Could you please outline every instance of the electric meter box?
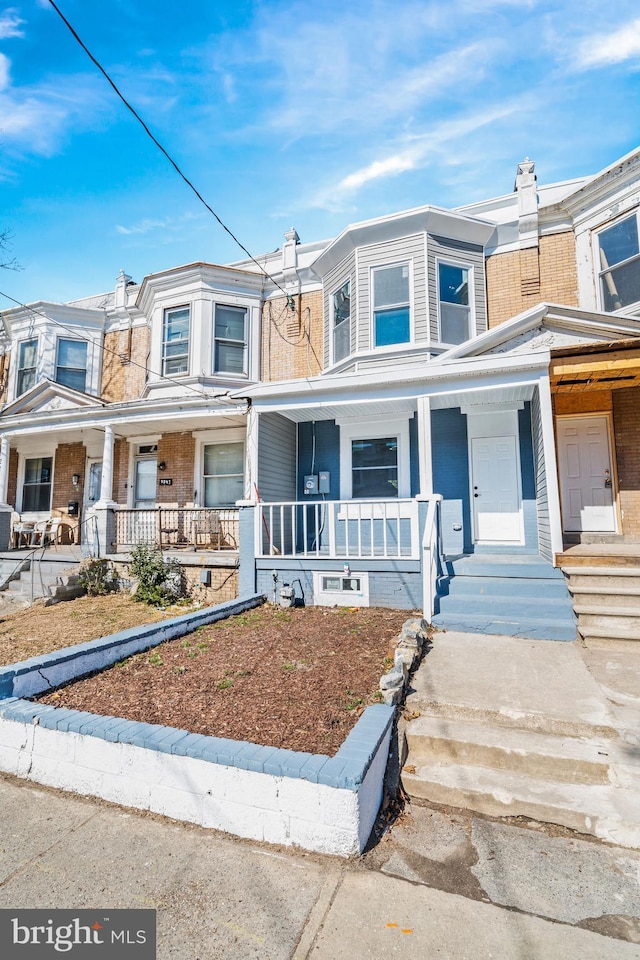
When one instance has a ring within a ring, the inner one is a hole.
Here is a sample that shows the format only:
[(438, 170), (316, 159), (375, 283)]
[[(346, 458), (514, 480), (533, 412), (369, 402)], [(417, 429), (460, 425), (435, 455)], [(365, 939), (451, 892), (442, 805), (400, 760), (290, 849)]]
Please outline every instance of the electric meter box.
[(304, 495), (317, 495), (319, 491), (318, 488), (318, 475), (308, 475), (304, 477)]

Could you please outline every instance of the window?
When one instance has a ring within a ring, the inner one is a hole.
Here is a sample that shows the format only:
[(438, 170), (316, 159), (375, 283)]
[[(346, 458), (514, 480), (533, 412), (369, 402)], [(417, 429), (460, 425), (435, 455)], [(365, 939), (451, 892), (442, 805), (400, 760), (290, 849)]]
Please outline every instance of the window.
[(246, 375), (246, 309), (216, 304), (215, 309), (214, 356), (214, 373), (226, 373), (242, 376)]
[(322, 606), (369, 606), (369, 576), (367, 572), (358, 573), (357, 576), (346, 575), (336, 572), (326, 572), (313, 571), (314, 604)]
[(188, 372), (190, 321), (190, 307), (185, 307), (165, 310), (163, 332), (162, 359), (162, 373), (169, 376)]
[(25, 469), (22, 502), (22, 511), (27, 512), (37, 511), (49, 513), (51, 501), (52, 457), (25, 459)]
[(351, 445), (352, 481), (352, 495), (353, 499), (376, 497), (386, 498), (398, 496), (398, 437), (387, 437), (388, 438), (353, 439)]
[(615, 311), (640, 301), (640, 251), (637, 216), (635, 214), (598, 234), (599, 248), (600, 286), (603, 307), (605, 311)]
[(459, 344), (470, 338), (469, 268), (445, 263), (438, 263), (438, 269), (440, 332), (440, 338), (442, 342), (452, 344)]
[(20, 396), (34, 386), (36, 381), (37, 363), (38, 343), (38, 339), (30, 339), (19, 343), (18, 366), (16, 396)]
[(351, 314), (350, 305), (350, 280), (347, 280), (332, 296), (332, 326), (333, 346), (333, 362), (336, 363), (350, 354), (350, 341), (351, 331), (350, 318)]
[(59, 383), (80, 391), (84, 393), (86, 386), (87, 350), (87, 343), (83, 341), (66, 339), (58, 339), (57, 346), (57, 359), (55, 380)]
[(211, 443), (204, 446), (204, 506), (213, 507), (235, 506), (236, 501), (243, 498), (244, 492), (244, 446), (242, 442)]
[(374, 346), (378, 347), (410, 342), (410, 310), (409, 265), (406, 263), (393, 266), (376, 268), (373, 272), (373, 306)]

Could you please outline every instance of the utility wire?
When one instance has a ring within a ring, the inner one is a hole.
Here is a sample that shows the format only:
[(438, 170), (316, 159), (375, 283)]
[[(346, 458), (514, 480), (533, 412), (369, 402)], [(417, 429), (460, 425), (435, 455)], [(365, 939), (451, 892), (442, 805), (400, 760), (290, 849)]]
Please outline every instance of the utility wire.
[[(0, 296), (9, 300), (28, 311), (35, 316), (43, 317), (47, 321), (73, 335), (74, 339), (81, 340), (92, 346), (93, 342), (86, 337), (78, 335), (78, 331), (72, 328), (42, 312), (38, 311), (5, 293), (0, 290)], [(189, 390), (194, 393), (200, 398), (207, 398), (205, 393), (180, 380), (171, 377), (165, 374), (160, 374), (137, 362), (129, 358), (127, 363), (142, 370), (146, 373), (165, 381), (179, 386), (185, 390)], [(121, 360), (121, 353), (108, 347), (102, 343), (102, 350), (106, 353), (116, 356)]]
[(226, 225), (201, 194), (190, 179), (185, 175), (176, 162), (165, 148), (151, 131), (147, 124), (125, 97), (105, 69), (91, 52), (68, 20), (53, 0), (49, 0), (50, 4), (86, 54), (102, 74), (118, 97), (142, 127), (148, 136), (169, 162), (184, 182), (215, 219), (223, 229), (258, 268), (287, 298), (290, 307), (292, 310), (292, 299), (281, 285), (275, 280)]

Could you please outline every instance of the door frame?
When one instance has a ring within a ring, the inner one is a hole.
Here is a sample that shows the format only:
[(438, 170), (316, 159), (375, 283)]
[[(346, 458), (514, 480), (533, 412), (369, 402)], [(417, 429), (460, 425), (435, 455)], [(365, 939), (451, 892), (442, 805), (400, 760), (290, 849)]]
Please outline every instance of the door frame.
[[(520, 450), (520, 435), (518, 413), (519, 407), (515, 406), (508, 408), (467, 413), (468, 470), (472, 543), (480, 545), (506, 545), (521, 546), (525, 545), (524, 517), (522, 491), (522, 474)], [(473, 457), (472, 452), (472, 441), (476, 439), (493, 439), (506, 436), (515, 438), (515, 450), (516, 490), (518, 501), (519, 529), (519, 537), (515, 540), (490, 540), (478, 538), (476, 519), (473, 503), (474, 495)], [(470, 416), (486, 418), (485, 422), (489, 424), (493, 421), (487, 418), (492, 418), (497, 427), (493, 433), (489, 429), (484, 436), (480, 435), (476, 436), (470, 427)], [(511, 427), (507, 430), (500, 424), (505, 422), (505, 413), (511, 421)]]
[(573, 420), (597, 417), (605, 419), (607, 426), (607, 436), (609, 445), (611, 477), (612, 483), (612, 499), (614, 526), (614, 530), (610, 531), (611, 535), (618, 534), (622, 531), (622, 520), (619, 493), (619, 488), (617, 466), (617, 458), (612, 410), (603, 410), (569, 414), (557, 414), (555, 418), (556, 460), (557, 464), (562, 533), (573, 533), (581, 531), (566, 531), (564, 524), (564, 512), (562, 478), (560, 470), (560, 438), (556, 423), (561, 420)]

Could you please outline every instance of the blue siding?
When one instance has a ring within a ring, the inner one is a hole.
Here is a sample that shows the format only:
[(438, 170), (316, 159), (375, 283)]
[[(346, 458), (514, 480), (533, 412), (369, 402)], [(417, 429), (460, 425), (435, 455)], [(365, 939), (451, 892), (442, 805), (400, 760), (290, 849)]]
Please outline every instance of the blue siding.
[(414, 497), (419, 494), (420, 490), (419, 464), (418, 445), (418, 433), (417, 414), (415, 414), (409, 421), (410, 468), (410, 496)]
[(465, 552), (472, 552), (468, 452), (467, 420), (458, 407), (431, 411), (432, 449), (432, 463), (434, 492), (441, 494), (445, 500), (456, 500), (461, 502)]
[[(304, 500), (303, 477), (312, 473), (317, 474), (321, 471), (330, 471), (330, 493), (325, 495), (326, 499), (340, 499), (340, 431), (334, 420), (323, 420), (314, 422), (306, 422), (298, 424), (298, 467), (297, 500)], [(315, 434), (315, 464), (313, 454), (313, 444)]]

